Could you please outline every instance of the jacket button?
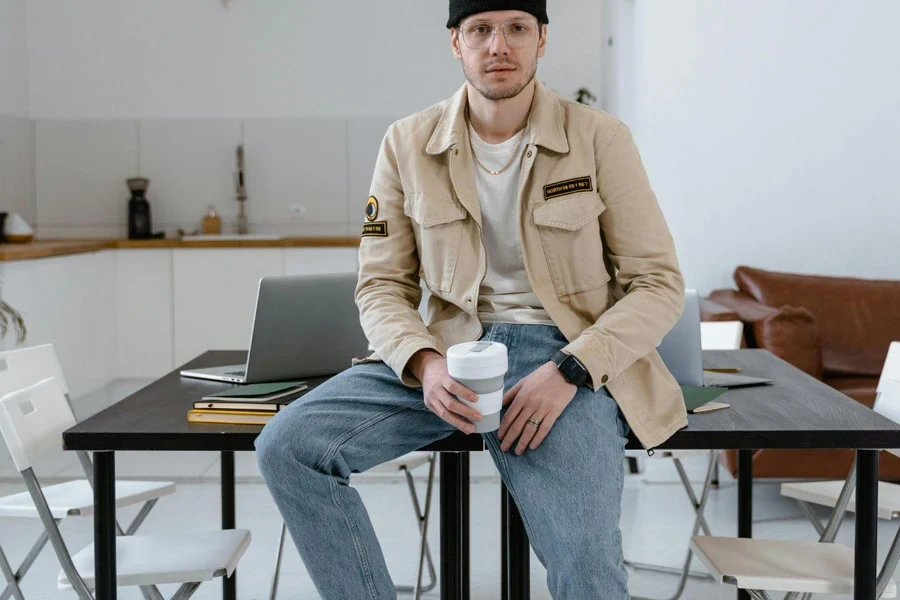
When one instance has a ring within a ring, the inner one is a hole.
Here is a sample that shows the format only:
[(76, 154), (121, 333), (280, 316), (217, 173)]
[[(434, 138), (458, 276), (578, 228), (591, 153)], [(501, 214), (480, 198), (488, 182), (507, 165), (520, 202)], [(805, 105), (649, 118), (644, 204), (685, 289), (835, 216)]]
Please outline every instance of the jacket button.
[(466, 300), (466, 302), (471, 304), (472, 303), (472, 299), (471, 297), (467, 297)]
[(454, 149), (454, 155), (458, 155), (459, 154), (459, 150), (458, 149)]
[(530, 149), (527, 153), (527, 157), (530, 158), (531, 158), (533, 153)]
[(601, 383), (604, 384), (606, 384), (607, 383), (609, 379), (608, 375), (603, 375), (601, 379)]

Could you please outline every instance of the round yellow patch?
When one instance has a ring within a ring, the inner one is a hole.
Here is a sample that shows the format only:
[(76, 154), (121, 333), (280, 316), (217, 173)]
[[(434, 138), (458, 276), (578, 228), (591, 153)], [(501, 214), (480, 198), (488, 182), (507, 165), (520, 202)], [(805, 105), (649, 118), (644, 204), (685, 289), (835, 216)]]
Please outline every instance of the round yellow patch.
[(367, 200), (365, 209), (366, 219), (371, 222), (376, 220), (378, 215), (378, 202), (375, 196), (370, 196)]

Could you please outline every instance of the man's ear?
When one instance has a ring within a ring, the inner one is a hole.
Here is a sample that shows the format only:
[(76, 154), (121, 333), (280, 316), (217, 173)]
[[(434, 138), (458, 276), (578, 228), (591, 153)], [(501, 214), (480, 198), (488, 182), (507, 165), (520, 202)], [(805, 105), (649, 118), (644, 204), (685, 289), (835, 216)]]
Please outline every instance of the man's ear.
[(545, 24), (541, 24), (540, 30), (540, 34), (538, 50), (538, 57), (543, 57), (546, 51), (547, 37), (548, 26)]
[(460, 46), (459, 28), (451, 28), (450, 32), (451, 46), (454, 58), (458, 60), (462, 58)]

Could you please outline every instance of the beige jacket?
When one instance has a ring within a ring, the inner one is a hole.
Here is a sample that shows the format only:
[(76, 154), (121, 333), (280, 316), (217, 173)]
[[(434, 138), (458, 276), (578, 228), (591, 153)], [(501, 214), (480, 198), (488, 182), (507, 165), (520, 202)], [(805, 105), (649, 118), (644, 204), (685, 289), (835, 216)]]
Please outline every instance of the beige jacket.
[[(617, 402), (634, 433), (646, 448), (655, 448), (688, 423), (681, 390), (654, 349), (682, 312), (684, 288), (673, 241), (628, 128), (610, 114), (565, 99), (538, 82), (531, 114), (530, 136), (524, 147), (519, 199), (519, 231), (527, 275), (539, 300), (569, 342), (563, 350), (576, 356), (589, 370), (595, 391), (604, 385)], [(367, 204), (359, 253), (360, 273), (355, 296), (364, 330), (375, 353), (366, 360), (384, 360), (408, 386), (420, 384), (405, 368), (410, 357), (420, 349), (433, 349), (444, 355), (449, 346), (479, 338), (483, 329), (477, 314), (479, 288), (487, 265), (481, 234), (481, 216), (466, 122), (467, 91), (465, 85), (452, 98), (393, 124), (383, 139)], [(421, 295), (420, 276), (431, 293), (424, 322), (418, 311)]]

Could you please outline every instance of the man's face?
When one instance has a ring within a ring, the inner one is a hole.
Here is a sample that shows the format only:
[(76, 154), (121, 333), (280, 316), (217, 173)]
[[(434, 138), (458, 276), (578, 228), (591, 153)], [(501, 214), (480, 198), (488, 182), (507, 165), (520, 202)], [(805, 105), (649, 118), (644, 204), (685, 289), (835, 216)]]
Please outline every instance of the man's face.
[[(470, 16), (461, 22), (459, 27), (451, 29), (451, 42), (454, 56), (461, 61), (466, 79), (488, 100), (502, 100), (515, 97), (530, 83), (536, 74), (538, 57), (544, 57), (546, 42), (546, 26), (542, 24), (531, 14), (521, 11), (491, 11)], [(490, 35), (496, 29), (496, 35)]]

